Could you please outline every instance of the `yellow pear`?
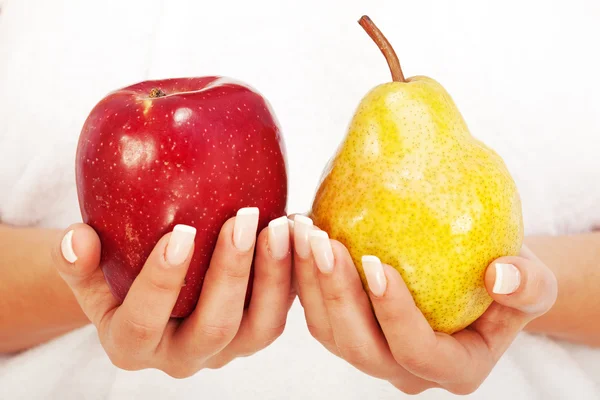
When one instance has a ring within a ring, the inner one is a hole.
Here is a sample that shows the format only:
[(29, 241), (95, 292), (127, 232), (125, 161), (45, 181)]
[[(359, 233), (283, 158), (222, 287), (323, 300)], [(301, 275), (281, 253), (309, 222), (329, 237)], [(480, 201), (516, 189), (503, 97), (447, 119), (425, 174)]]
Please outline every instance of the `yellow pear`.
[(348, 248), (366, 289), (367, 285), (360, 260), (363, 255), (374, 255), (398, 271), (407, 285), (416, 303), (434, 330), (451, 334), (468, 326), (488, 308), (492, 301), (484, 286), (484, 272), (489, 263), (500, 256), (517, 255), (522, 245), (523, 231), (521, 204), (516, 186), (500, 156), (471, 135), (464, 120), (449, 94), (440, 84), (431, 78), (420, 76), (405, 79), (393, 49), (371, 20), (365, 16), (359, 22), (377, 44), (385, 56), (392, 72), (393, 81), (375, 87), (362, 100), (351, 122), (345, 139), (325, 170), (310, 213), (316, 225), (344, 244)]

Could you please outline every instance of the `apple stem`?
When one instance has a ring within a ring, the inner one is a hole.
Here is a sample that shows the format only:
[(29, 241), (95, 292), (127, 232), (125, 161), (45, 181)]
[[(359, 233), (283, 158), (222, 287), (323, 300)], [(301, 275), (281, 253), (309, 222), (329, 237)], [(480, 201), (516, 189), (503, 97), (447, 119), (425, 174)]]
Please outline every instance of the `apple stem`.
[(149, 94), (150, 99), (151, 98), (155, 98), (162, 97), (166, 96), (166, 93), (159, 88), (152, 88)]
[(393, 81), (398, 82), (406, 82), (400, 64), (399, 60), (392, 46), (383, 34), (368, 16), (363, 15), (358, 22), (377, 45), (385, 57), (391, 72)]

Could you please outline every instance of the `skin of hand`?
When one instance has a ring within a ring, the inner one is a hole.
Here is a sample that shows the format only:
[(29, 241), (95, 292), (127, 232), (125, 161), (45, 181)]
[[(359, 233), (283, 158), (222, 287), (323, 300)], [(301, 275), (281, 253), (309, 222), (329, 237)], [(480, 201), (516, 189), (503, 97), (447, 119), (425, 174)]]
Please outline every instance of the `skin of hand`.
[[(67, 229), (59, 247), (62, 258), (58, 266), (59, 273), (71, 289), (83, 311), (98, 330), (100, 341), (110, 359), (117, 367), (127, 370), (157, 368), (176, 378), (186, 378), (204, 368), (220, 368), (238, 357), (251, 355), (272, 343), (284, 330), (288, 311), (296, 295), (290, 290), (292, 277), (289, 227), (286, 216), (274, 220), (256, 237), (259, 209), (246, 207), (222, 226), (197, 306), (191, 315), (184, 319), (171, 319), (170, 315), (184, 281), (193, 251), (195, 228), (179, 225), (159, 240), (121, 305), (112, 295), (99, 267), (100, 255), (100, 240), (92, 228), (84, 224), (75, 224)], [(243, 308), (253, 258), (254, 262), (253, 292), (248, 309)]]
[(294, 247), (294, 272), (299, 298), (303, 307), (309, 331), (328, 350), (367, 374), (387, 381), (406, 394), (418, 394), (430, 388), (443, 388), (455, 394), (469, 394), (477, 389), (518, 334), (529, 322), (547, 312), (555, 303), (557, 296), (557, 281), (552, 271), (524, 246), (520, 257), (503, 257), (496, 260), (485, 270), (485, 286), (494, 301), (487, 311), (469, 327), (452, 335), (434, 332), (418, 308), (399, 273), (373, 256), (363, 257), (363, 263), (369, 287), (368, 295), (364, 290), (353, 262), (347, 250), (340, 242), (329, 239), (326, 233), (313, 226), (311, 219), (297, 214), (294, 219), (293, 239)]

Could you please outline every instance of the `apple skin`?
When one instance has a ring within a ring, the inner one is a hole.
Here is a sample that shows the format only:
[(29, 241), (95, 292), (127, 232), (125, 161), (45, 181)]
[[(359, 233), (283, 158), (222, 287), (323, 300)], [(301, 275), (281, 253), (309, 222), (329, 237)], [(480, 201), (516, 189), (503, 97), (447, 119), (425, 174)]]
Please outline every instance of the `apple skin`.
[[(266, 227), (269, 221), (286, 214), (287, 190), (287, 165), (285, 148), (278, 123), (267, 101), (252, 88), (227, 78), (213, 77), (172, 79), (142, 82), (110, 93), (94, 107), (81, 130), (76, 156), (76, 182), (83, 221), (95, 229), (101, 240), (101, 267), (112, 294), (122, 302), (157, 241), (177, 224), (186, 224), (196, 228), (195, 249), (184, 285), (172, 312), (172, 317), (186, 317), (195, 309), (221, 226), (242, 207), (258, 207), (260, 211), (258, 231)], [(251, 286), (251, 278), (247, 295), (248, 302)]]

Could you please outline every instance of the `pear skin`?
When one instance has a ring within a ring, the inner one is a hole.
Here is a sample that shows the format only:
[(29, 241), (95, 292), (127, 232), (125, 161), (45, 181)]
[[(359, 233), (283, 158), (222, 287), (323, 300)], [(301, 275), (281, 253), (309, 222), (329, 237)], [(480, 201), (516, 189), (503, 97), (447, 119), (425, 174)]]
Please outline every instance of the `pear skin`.
[(431, 78), (418, 76), (380, 85), (371, 90), (362, 100), (350, 124), (346, 137), (326, 169), (310, 213), (316, 225), (347, 247), (357, 268), (366, 291), (368, 287), (361, 263), (362, 255), (374, 255), (398, 271), (407, 285), (416, 303), (434, 330), (450, 334), (465, 328), (483, 314), (492, 301), (484, 286), (484, 273), (488, 265), (498, 257), (518, 254), (523, 241), (523, 224), (520, 198), (516, 186), (501, 157), (470, 134), (469, 129), (451, 97), (441, 85)]

